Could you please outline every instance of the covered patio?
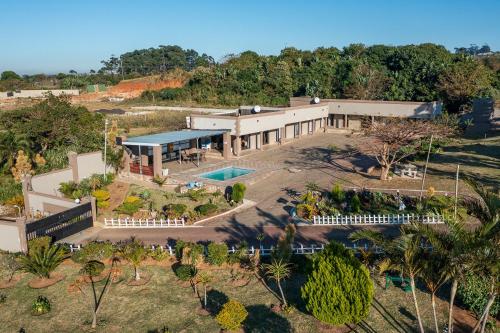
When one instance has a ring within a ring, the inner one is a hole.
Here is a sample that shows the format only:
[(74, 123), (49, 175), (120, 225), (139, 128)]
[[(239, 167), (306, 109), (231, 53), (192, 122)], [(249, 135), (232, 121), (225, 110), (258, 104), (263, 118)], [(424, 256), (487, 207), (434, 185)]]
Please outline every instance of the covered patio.
[(187, 163), (194, 163), (198, 166), (205, 160), (207, 154), (215, 152), (220, 155), (225, 159), (229, 159), (230, 147), (230, 132), (227, 130), (181, 130), (179, 131), (167, 132), (130, 138), (122, 141), (122, 144), (129, 158), (128, 162), (131, 173), (154, 177), (168, 175), (168, 168), (165, 167), (167, 163), (172, 162), (180, 164)]

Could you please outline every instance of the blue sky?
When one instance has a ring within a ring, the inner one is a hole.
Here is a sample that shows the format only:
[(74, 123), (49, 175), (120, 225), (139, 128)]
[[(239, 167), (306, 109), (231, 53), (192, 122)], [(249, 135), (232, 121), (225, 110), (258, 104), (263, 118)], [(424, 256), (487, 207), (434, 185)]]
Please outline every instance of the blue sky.
[(456, 46), (487, 43), (495, 50), (500, 50), (500, 0), (399, 0), (347, 0), (343, 1), (297, 0), (196, 1), (140, 0), (1, 0), (0, 5), (0, 71), (11, 69), (23, 74), (67, 72), (72, 69), (82, 72), (100, 68), (100, 60), (131, 50), (171, 44), (176, 44), (212, 55), (216, 60), (229, 53), (236, 53), (250, 49), (262, 54), (276, 54), (287, 45), (303, 49), (313, 49), (319, 46), (335, 46), (339, 48), (352, 43), (401, 45), (428, 42), (441, 44), (452, 50)]

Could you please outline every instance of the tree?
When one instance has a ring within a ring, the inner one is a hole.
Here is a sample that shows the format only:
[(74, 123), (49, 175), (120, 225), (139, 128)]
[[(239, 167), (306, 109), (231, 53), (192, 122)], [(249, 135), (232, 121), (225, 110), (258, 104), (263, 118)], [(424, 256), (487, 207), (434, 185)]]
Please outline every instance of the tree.
[(461, 61), (459, 61), (447, 67), (443, 74), (439, 77), (438, 88), (449, 110), (454, 111), (459, 111), (470, 105), (473, 99), (479, 96), (487, 90), (491, 85), (491, 78), (490, 74), (483, 64), (471, 59), (465, 58)]
[(134, 238), (126, 242), (120, 249), (120, 255), (125, 259), (131, 263), (134, 269), (135, 280), (138, 281), (141, 279), (139, 272), (139, 267), (142, 262), (147, 258), (147, 252), (142, 242), (140, 242)]
[(231, 199), (232, 200), (237, 203), (243, 201), (246, 189), (246, 186), (242, 183), (235, 183), (232, 188)]
[(267, 276), (271, 277), (276, 283), (280, 292), (282, 298), (283, 306), (287, 308), (287, 302), (281, 285), (281, 281), (289, 277), (291, 273), (290, 264), (280, 259), (279, 260), (273, 259), (271, 264), (263, 264), (263, 268)]
[(49, 279), (51, 277), (51, 273), (61, 264), (65, 257), (64, 250), (58, 245), (43, 244), (44, 245), (30, 249), (29, 253), (20, 257), (21, 266), (24, 271), (31, 273), (41, 278)]
[(389, 172), (393, 165), (414, 154), (420, 149), (422, 140), (433, 135), (437, 138), (453, 135), (454, 129), (437, 122), (438, 121), (429, 121), (402, 119), (392, 118), (382, 122), (376, 121), (367, 126), (364, 130), (364, 135), (369, 140), (358, 145), (358, 151), (376, 159), (381, 168), (380, 180), (387, 180)]
[(22, 266), (19, 260), (19, 256), (15, 254), (9, 253), (7, 253), (0, 256), (0, 271), (2, 275), (3, 276), (7, 275), (7, 282), (11, 282), (16, 272), (20, 270)]
[(81, 271), (82, 273), (87, 275), (91, 282), (92, 291), (93, 299), (93, 304), (92, 313), (93, 317), (91, 326), (94, 330), (97, 325), (97, 316), (100, 309), (105, 296), (110, 288), (111, 284), (116, 278), (116, 272), (114, 266), (116, 265), (117, 259), (113, 258), (111, 267), (108, 274), (103, 288), (99, 296), (98, 297), (97, 292), (95, 286), (94, 277), (99, 276), (104, 270), (105, 266), (102, 262), (95, 260), (88, 261), (83, 267)]
[(22, 181), (25, 176), (33, 174), (32, 166), (31, 161), (27, 155), (21, 150), (19, 150), (16, 157), (16, 163), (11, 169), (12, 174), (15, 180), (18, 182)]
[(354, 99), (371, 100), (381, 99), (389, 83), (388, 79), (383, 72), (375, 68), (372, 68), (368, 63), (362, 63), (357, 65), (353, 68), (349, 82), (344, 93), (345, 97)]
[(203, 307), (206, 311), (207, 307), (207, 286), (213, 279), (213, 277), (207, 272), (200, 272), (198, 275), (197, 279), (199, 283), (202, 283), (204, 290), (204, 296)]
[(421, 276), (427, 288), (431, 294), (431, 302), (436, 333), (440, 332), (437, 318), (436, 309), (436, 293), (444, 284), (447, 280), (446, 269), (446, 260), (447, 258), (440, 254), (436, 251), (428, 253), (424, 256), (423, 267), (421, 272)]
[(335, 242), (330, 242), (324, 250), (314, 255), (312, 259), (312, 268), (307, 277), (307, 281), (301, 289), (301, 295), (306, 305), (306, 309), (312, 313), (314, 317), (324, 322), (336, 325), (351, 323), (358, 323), (367, 317), (371, 304), (374, 292), (373, 283), (370, 278), (368, 270), (356, 259), (351, 251), (340, 244)]
[(417, 301), (415, 288), (416, 288), (415, 280), (422, 270), (423, 266), (422, 258), (423, 252), (421, 245), (422, 239), (421, 235), (412, 233), (406, 228), (402, 226), (400, 235), (396, 237), (388, 237), (383, 234), (369, 230), (356, 231), (348, 237), (353, 241), (366, 240), (383, 249), (384, 253), (384, 259), (379, 263), (379, 267), (383, 267), (386, 270), (396, 270), (409, 277), (418, 325), (421, 333), (424, 332), (419, 306)]
[(248, 315), (248, 313), (244, 306), (239, 302), (234, 300), (230, 300), (224, 304), (222, 310), (216, 315), (216, 320), (223, 329), (231, 331), (239, 329), (244, 321)]
[(7, 80), (21, 80), (21, 78), (18, 74), (13, 71), (3, 71), (0, 77), (0, 80), (4, 81)]

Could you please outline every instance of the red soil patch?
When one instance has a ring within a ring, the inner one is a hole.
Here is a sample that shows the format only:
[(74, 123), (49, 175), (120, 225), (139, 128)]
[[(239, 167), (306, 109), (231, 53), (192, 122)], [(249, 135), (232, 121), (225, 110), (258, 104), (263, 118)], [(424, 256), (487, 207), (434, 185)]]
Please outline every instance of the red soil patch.
[(4, 289), (13, 287), (20, 281), (21, 277), (20, 275), (15, 275), (10, 281), (8, 280), (4, 280), (0, 281), (0, 289)]
[(33, 288), (34, 289), (39, 289), (48, 287), (53, 285), (61, 281), (65, 278), (65, 275), (60, 273), (53, 273), (50, 278), (37, 278), (33, 279), (28, 283), (29, 287)]

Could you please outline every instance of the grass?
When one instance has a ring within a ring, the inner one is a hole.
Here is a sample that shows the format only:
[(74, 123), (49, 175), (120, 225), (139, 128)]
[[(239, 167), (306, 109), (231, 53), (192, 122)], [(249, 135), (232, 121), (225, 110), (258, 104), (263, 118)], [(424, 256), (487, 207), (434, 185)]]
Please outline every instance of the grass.
[[(177, 280), (170, 267), (156, 266), (143, 266), (142, 271), (152, 275), (151, 281), (146, 285), (138, 287), (128, 286), (125, 282), (133, 277), (133, 270), (128, 266), (119, 266), (123, 270), (122, 281), (112, 286), (103, 304), (96, 332), (155, 332), (166, 326), (171, 332), (219, 332), (219, 327), (212, 316), (199, 316), (196, 310), (200, 308), (200, 301), (194, 294), (190, 287), (183, 287)], [(2, 291), (7, 295), (6, 303), (0, 305), (0, 320), (4, 332), (16, 332), (22, 327), (28, 332), (90, 332), (91, 310), (90, 286), (84, 286), (85, 293), (69, 293), (68, 286), (77, 279), (80, 267), (69, 261), (59, 267), (57, 271), (67, 275), (65, 280), (53, 286), (40, 290), (31, 289), (26, 285), (33, 276), (25, 274), (16, 287)], [(249, 284), (243, 287), (232, 286), (230, 269), (225, 268), (211, 274), (216, 278), (210, 285), (209, 303), (229, 298), (238, 300), (246, 306), (249, 316), (245, 323), (245, 332), (268, 332), (272, 333), (297, 332), (336, 332), (306, 313), (300, 300), (299, 291), (303, 279), (300, 275), (284, 283), (284, 287), (290, 302), (297, 307), (289, 314), (282, 313), (276, 314), (270, 311), (270, 305), (279, 302), (256, 278), (252, 278)], [(376, 284), (374, 302), (368, 318), (356, 328), (356, 332), (409, 332), (416, 331), (416, 323), (413, 317), (414, 310), (411, 295), (394, 286), (385, 291)], [(34, 318), (30, 313), (31, 303), (40, 295), (48, 297), (52, 304), (52, 311), (48, 314)], [(430, 304), (428, 294), (417, 291), (425, 326), (432, 328)], [(438, 313), (442, 325), (446, 312), (441, 308)], [(271, 282), (271, 288), (277, 290)]]

